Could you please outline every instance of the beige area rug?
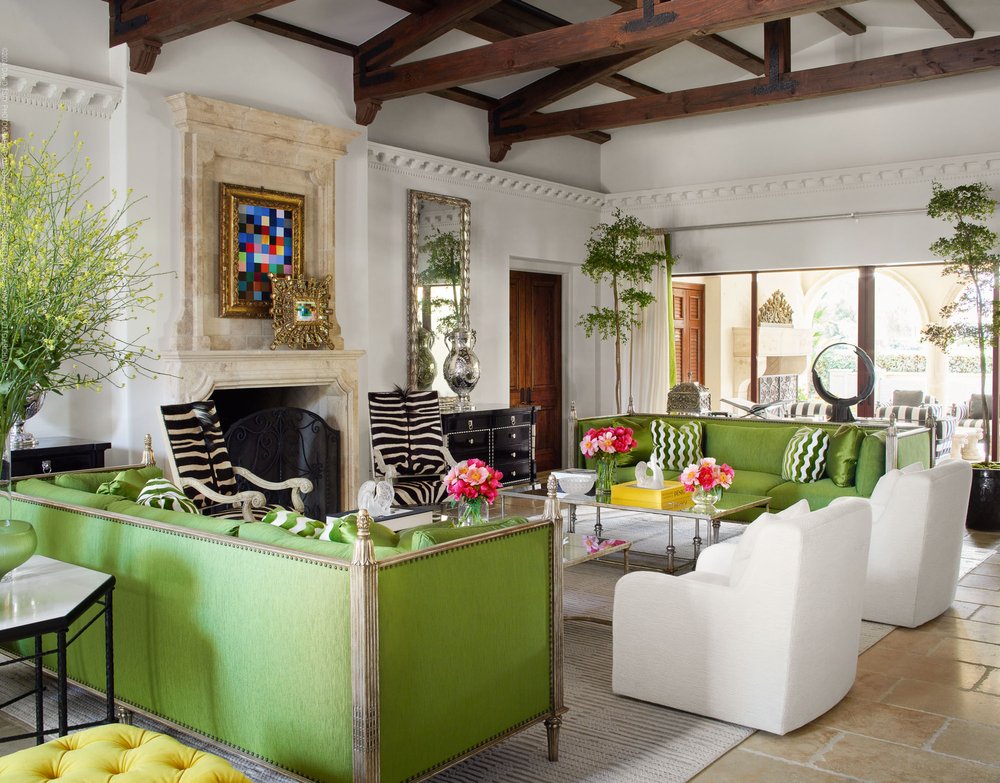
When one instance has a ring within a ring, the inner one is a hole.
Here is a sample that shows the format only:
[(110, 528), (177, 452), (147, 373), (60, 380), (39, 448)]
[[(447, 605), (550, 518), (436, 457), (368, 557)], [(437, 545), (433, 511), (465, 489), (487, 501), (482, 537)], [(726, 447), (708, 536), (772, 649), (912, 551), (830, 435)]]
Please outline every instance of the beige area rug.
[[(611, 691), (611, 627), (588, 622), (572, 621), (565, 624), (565, 698), (568, 709), (560, 735), (560, 761), (548, 763), (544, 726), (536, 726), (432, 778), (437, 783), (675, 783), (684, 782), (753, 733), (751, 729), (613, 695)], [(565, 614), (611, 618), (614, 585), (623, 573), (619, 564), (587, 563), (565, 571)], [(185, 744), (221, 755), (257, 783), (281, 783), (302, 779), (277, 772), (254, 759), (203, 738), (137, 715), (135, 725), (173, 735)], [(662, 519), (604, 514), (602, 519), (605, 535), (633, 540), (636, 552), (662, 553), (667, 541)], [(70, 688), (70, 721), (74, 723), (100, 718), (103, 701), (80, 688)], [(0, 681), (0, 702), (30, 688), (33, 669), (23, 664), (7, 667)], [(861, 645), (862, 651), (891, 631), (892, 627), (863, 622)], [(33, 723), (33, 706), (30, 699), (7, 708), (8, 715), (26, 724)], [(679, 524), (675, 532), (679, 549), (690, 555), (690, 531)], [(722, 538), (740, 535), (743, 525), (723, 525)], [(577, 532), (588, 532), (594, 521), (581, 512)], [(55, 716), (54, 689), (48, 689), (47, 717)], [(11, 752), (0, 744), (0, 753)]]

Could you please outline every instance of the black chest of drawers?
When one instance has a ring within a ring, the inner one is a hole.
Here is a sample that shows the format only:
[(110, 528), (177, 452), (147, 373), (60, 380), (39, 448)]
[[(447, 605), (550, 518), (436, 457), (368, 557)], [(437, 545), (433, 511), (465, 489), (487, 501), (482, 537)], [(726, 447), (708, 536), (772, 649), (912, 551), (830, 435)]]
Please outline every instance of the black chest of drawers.
[(47, 473), (91, 469), (104, 467), (105, 451), (112, 446), (107, 442), (93, 442), (81, 439), (62, 437), (42, 437), (36, 447), (11, 450), (12, 473), (14, 477)]
[(453, 457), (459, 461), (474, 458), (480, 459), (505, 474), (502, 483), (506, 486), (528, 483), (534, 484), (536, 480), (535, 453), (535, 422), (536, 408), (529, 406), (520, 407), (478, 406), (474, 411), (442, 412), (442, 424), (446, 445)]

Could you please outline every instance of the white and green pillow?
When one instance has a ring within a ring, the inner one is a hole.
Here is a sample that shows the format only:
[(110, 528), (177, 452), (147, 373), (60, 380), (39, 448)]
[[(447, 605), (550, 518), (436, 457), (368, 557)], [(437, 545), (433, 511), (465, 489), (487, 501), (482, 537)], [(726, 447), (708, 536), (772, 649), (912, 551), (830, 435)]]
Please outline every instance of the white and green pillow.
[(197, 514), (201, 514), (195, 503), (186, 496), (180, 488), (163, 478), (153, 478), (146, 482), (140, 491), (135, 502), (141, 505), (168, 510)]
[(281, 528), (294, 535), (307, 538), (313, 538), (318, 530), (324, 528), (324, 523), (307, 517), (297, 512), (276, 508), (268, 512), (261, 521)]
[(799, 427), (786, 446), (782, 462), (782, 479), (798, 483), (810, 483), (818, 481), (824, 477), (826, 466), (826, 459), (830, 438), (827, 432), (819, 428)]
[(651, 424), (652, 446), (649, 462), (662, 470), (664, 474), (679, 473), (686, 467), (699, 461), (702, 457), (702, 429), (700, 421), (689, 421), (677, 427), (662, 419), (654, 419)]

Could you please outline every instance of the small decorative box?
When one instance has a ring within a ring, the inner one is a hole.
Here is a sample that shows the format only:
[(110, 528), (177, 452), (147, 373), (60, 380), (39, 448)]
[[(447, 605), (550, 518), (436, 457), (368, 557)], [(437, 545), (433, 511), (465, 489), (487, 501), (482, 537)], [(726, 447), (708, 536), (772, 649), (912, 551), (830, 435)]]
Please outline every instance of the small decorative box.
[(663, 489), (648, 489), (638, 487), (635, 481), (613, 485), (611, 495), (611, 503), (647, 508), (663, 509), (672, 506), (678, 506), (691, 496), (680, 482), (674, 481), (666, 481)]

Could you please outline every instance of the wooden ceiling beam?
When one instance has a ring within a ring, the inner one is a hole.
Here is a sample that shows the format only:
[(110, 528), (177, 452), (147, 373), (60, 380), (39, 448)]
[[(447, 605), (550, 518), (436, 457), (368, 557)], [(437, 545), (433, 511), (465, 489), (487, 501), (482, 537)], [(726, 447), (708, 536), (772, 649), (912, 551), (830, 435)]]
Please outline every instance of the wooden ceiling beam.
[(783, 76), (783, 84), (773, 82), (770, 77), (675, 92), (661, 96), (620, 101), (591, 107), (535, 115), (529, 118), (518, 118), (516, 125), (491, 127), (491, 142), (508, 144), (552, 137), (589, 130), (622, 127), (842, 94), (889, 86), (912, 83), (1000, 67), (1000, 36), (794, 72)]
[(930, 15), (942, 28), (955, 38), (972, 38), (975, 33), (971, 26), (967, 23), (943, 0), (914, 0), (914, 2)]
[[(456, 87), (432, 93), (430, 94), (468, 106), (489, 111), (495, 108), (499, 103), (498, 99), (471, 90)], [(600, 131), (590, 131), (572, 135), (583, 140), (599, 144), (603, 144), (611, 139), (610, 134)]]
[[(515, 0), (501, 0), (497, 5), (457, 26), (459, 30), (492, 43), (569, 25), (570, 22)], [(598, 83), (633, 97), (644, 97), (663, 94), (661, 91), (620, 74), (613, 74), (599, 79)], [(412, 13), (423, 11), (434, 6), (430, 0), (380, 0), (389, 5)]]
[(765, 70), (764, 60), (721, 36), (714, 34), (690, 39), (691, 43), (749, 72), (759, 76), (764, 74)]
[(419, 13), (412, 13), (361, 44), (359, 53), (356, 59), (356, 68), (364, 72), (380, 67), (389, 66), (435, 40), (461, 23), (497, 4), (500, 0), (444, 0), (431, 8)]
[(840, 7), (818, 12), (820, 16), (846, 34), (851, 36), (864, 33), (867, 29), (866, 25), (851, 14)]
[(599, 81), (662, 50), (657, 48), (653, 51), (645, 50), (591, 60), (566, 66), (502, 98), (494, 111), (499, 114), (510, 116), (529, 114)]
[(442, 89), (514, 74), (658, 46), (664, 46), (701, 34), (709, 34), (843, 5), (835, 0), (755, 0), (750, 5), (744, 0), (721, 0), (711, 3), (700, 0), (673, 0), (669, 3), (654, 4), (651, 0), (645, 0), (642, 8), (592, 20), (402, 65), (379, 69), (361, 76), (356, 83), (355, 102), (369, 103)]
[(765, 23), (764, 29), (764, 50), (767, 61), (767, 69), (772, 82), (791, 72), (791, 20), (786, 18)]
[(337, 53), (354, 57), (360, 51), (358, 46), (303, 28), (282, 21), (258, 14), (247, 17), (236, 21), (247, 26), (299, 42), (304, 43)]
[(292, 0), (149, 0), (140, 4), (130, 0), (109, 0), (110, 46), (147, 42), (157, 43), (161, 45), (228, 22), (238, 20), (286, 4)]

